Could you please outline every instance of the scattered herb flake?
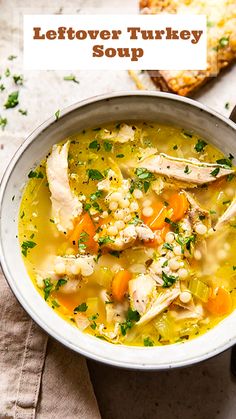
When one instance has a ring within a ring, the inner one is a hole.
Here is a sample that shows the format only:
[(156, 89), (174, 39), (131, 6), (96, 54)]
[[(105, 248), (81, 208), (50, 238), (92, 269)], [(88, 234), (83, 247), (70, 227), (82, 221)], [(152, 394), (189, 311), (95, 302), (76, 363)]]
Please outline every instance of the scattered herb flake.
[(2, 128), (2, 130), (4, 130), (6, 126), (8, 121), (7, 122), (7, 118), (2, 118), (0, 115), (0, 125)]
[(194, 147), (197, 152), (201, 152), (205, 150), (204, 149), (207, 145), (207, 144), (204, 140), (200, 139), (198, 139), (197, 143), (195, 145), (195, 147)]
[(104, 177), (101, 172), (95, 169), (88, 169), (87, 171), (88, 177), (89, 179), (94, 180), (102, 180)]
[(32, 178), (43, 179), (44, 177), (43, 173), (40, 171), (36, 172), (38, 171), (30, 171), (28, 175), (28, 178)]
[(17, 74), (13, 75), (13, 79), (16, 85), (23, 85), (23, 80), (24, 82), (23, 75), (15, 75)]
[(60, 115), (60, 110), (59, 109), (55, 112), (54, 116), (55, 114), (56, 121), (59, 119)]
[(76, 307), (74, 309), (74, 314), (78, 313), (79, 312), (86, 312), (88, 308), (88, 304), (87, 306), (86, 302), (84, 302), (82, 303)]
[(19, 92), (17, 91), (10, 93), (5, 104), (4, 105), (4, 106), (6, 109), (13, 108), (17, 106), (19, 102), (18, 100)]
[(55, 288), (55, 291), (58, 291), (60, 287), (64, 285), (68, 282), (67, 279), (61, 278), (57, 281)]
[(66, 81), (72, 81), (78, 84), (80, 83), (76, 78), (76, 76), (72, 74), (71, 74), (67, 76), (64, 76), (63, 80), (64, 79)]
[(116, 158), (124, 158), (125, 157), (124, 154), (118, 154), (117, 153)]
[(100, 147), (100, 145), (97, 140), (92, 141), (89, 145), (89, 149), (94, 149), (98, 151), (99, 151)]
[(164, 283), (163, 283), (162, 287), (164, 288), (168, 288), (170, 287), (176, 282), (177, 278), (176, 276), (172, 275), (167, 275), (163, 270), (162, 272), (162, 278)]
[(28, 113), (28, 111), (27, 110), (19, 109), (18, 112), (21, 113), (21, 114), (26, 116)]
[(44, 299), (47, 300), (50, 295), (51, 292), (53, 288), (53, 284), (51, 283), (51, 279), (49, 278), (47, 278), (43, 280), (44, 284)]
[(110, 152), (112, 150), (113, 144), (107, 141), (104, 141), (104, 148), (106, 152)]
[(218, 173), (219, 174), (220, 169), (221, 168), (217, 167), (210, 173), (212, 175), (210, 176), (217, 177)]
[(34, 248), (36, 245), (36, 243), (32, 241), (28, 240), (26, 241), (24, 241), (21, 245), (22, 253), (26, 258), (27, 256), (28, 250)]
[(227, 37), (223, 37), (219, 40), (219, 44), (220, 48), (224, 48), (224, 47), (228, 46), (229, 42), (229, 36)]
[(115, 242), (114, 241), (114, 239), (113, 239), (109, 236), (103, 236), (99, 238), (98, 241), (98, 243), (101, 247), (101, 245), (105, 245), (111, 243)]
[(231, 103), (227, 102), (225, 104), (225, 109), (229, 110), (228, 109), (230, 108), (230, 104)]
[(150, 337), (146, 337), (145, 339), (144, 337), (143, 343), (145, 347), (150, 347), (154, 346), (154, 342)]
[(8, 60), (11, 61), (12, 61), (18, 57), (14, 55), (10, 55), (9, 57), (8, 55)]
[(8, 77), (9, 77), (11, 73), (10, 74), (10, 70), (8, 67), (5, 71), (5, 76)]

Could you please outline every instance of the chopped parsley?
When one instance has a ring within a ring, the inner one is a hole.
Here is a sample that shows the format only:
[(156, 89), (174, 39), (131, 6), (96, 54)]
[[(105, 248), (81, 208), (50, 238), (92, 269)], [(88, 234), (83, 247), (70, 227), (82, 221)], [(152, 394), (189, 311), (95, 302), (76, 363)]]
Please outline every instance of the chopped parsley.
[(56, 301), (58, 300), (52, 300), (52, 307), (53, 309), (56, 308), (60, 307), (60, 304)]
[(47, 278), (43, 280), (44, 284), (44, 299), (47, 300), (50, 295), (51, 292), (53, 288), (53, 284), (51, 283), (51, 279), (49, 278)]
[(5, 102), (4, 106), (6, 109), (13, 108), (17, 106), (19, 102), (18, 100), (19, 92), (17, 91), (10, 93), (9, 95), (6, 102)]
[(228, 46), (229, 42), (229, 36), (227, 37), (222, 37), (219, 41), (219, 46), (220, 48), (224, 48), (224, 47)]
[(100, 147), (100, 145), (97, 140), (92, 141), (89, 145), (89, 149), (94, 149), (98, 151), (99, 151)]
[(126, 156), (123, 154), (118, 154), (117, 153), (116, 158), (124, 158)]
[(95, 201), (97, 199), (102, 197), (103, 195), (103, 191), (97, 190), (99, 191), (95, 191), (97, 192), (91, 194), (90, 196), (90, 200)]
[(72, 81), (78, 84), (79, 84), (79, 81), (77, 80), (75, 75), (71, 74), (67, 76), (64, 76), (63, 80), (64, 79), (66, 81)]
[(143, 342), (144, 346), (149, 347), (155, 346), (154, 345), (154, 341), (149, 337), (145, 337), (147, 338), (144, 338)]
[(58, 291), (60, 287), (64, 285), (68, 282), (67, 279), (62, 278), (58, 280), (56, 285), (55, 287), (55, 291)]
[(163, 283), (162, 287), (164, 288), (168, 288), (170, 287), (176, 282), (177, 278), (177, 277), (173, 275), (170, 275), (166, 274), (163, 270), (162, 273), (162, 279), (164, 283)]
[(115, 257), (119, 258), (120, 257), (120, 253), (122, 252), (118, 251), (112, 250), (114, 251), (110, 251), (109, 254)]
[(84, 302), (82, 303), (76, 307), (74, 309), (74, 314), (78, 313), (79, 312), (86, 312), (88, 308), (88, 304), (87, 306), (86, 302)]
[(216, 162), (216, 163), (226, 167), (227, 168), (232, 167), (232, 158), (229, 157), (229, 158), (218, 159)]
[(12, 61), (18, 57), (14, 55), (10, 55), (9, 57), (8, 55), (8, 60), (11, 61)]
[(87, 171), (88, 177), (89, 179), (94, 180), (102, 180), (104, 177), (101, 172), (95, 169), (88, 169)]
[(55, 112), (54, 116), (55, 114), (56, 121), (59, 119), (60, 115), (60, 110), (59, 109)]
[(21, 245), (22, 253), (26, 258), (27, 256), (28, 250), (34, 248), (36, 245), (36, 243), (32, 241), (28, 240), (26, 241), (24, 241)]
[(5, 89), (5, 87), (1, 82), (0, 87), (0, 91), (4, 91)]
[(138, 178), (142, 180), (151, 179), (153, 178), (153, 174), (150, 172), (145, 168), (138, 168), (135, 170), (135, 174), (139, 177)]
[(233, 271), (235, 271), (236, 270), (236, 266), (232, 266)]
[(0, 125), (2, 128), (2, 130), (4, 130), (6, 126), (8, 121), (7, 122), (7, 118), (2, 118), (0, 115)]
[(39, 172), (35, 171), (30, 171), (28, 175), (28, 178), (30, 178), (43, 179), (44, 177), (43, 173), (40, 171)]
[(176, 238), (177, 243), (180, 244), (180, 245), (182, 249), (182, 253), (184, 253), (184, 246), (190, 253), (191, 251), (191, 243), (194, 243), (195, 241), (195, 237), (194, 235), (186, 237), (181, 237), (179, 234)]
[(225, 109), (229, 110), (228, 109), (230, 108), (230, 104), (231, 103), (227, 102), (225, 104)]
[(191, 170), (188, 165), (186, 165), (184, 171), (184, 173), (189, 174), (191, 173)]
[(24, 82), (23, 75), (13, 75), (13, 79), (16, 85), (23, 85), (23, 80)]
[(8, 77), (9, 77), (11, 73), (10, 74), (10, 70), (8, 67), (5, 71), (5, 76)]
[(80, 234), (80, 236), (78, 242), (78, 246), (79, 250), (85, 250), (86, 248), (86, 244), (84, 244), (88, 241), (89, 237), (89, 234), (87, 232), (83, 231)]
[(165, 245), (161, 246), (165, 249), (173, 251), (173, 246), (170, 244), (166, 242), (166, 243), (163, 244)]
[(204, 140), (200, 139), (198, 139), (197, 143), (195, 145), (195, 147), (194, 147), (197, 152), (201, 152), (205, 150), (204, 149), (207, 145), (207, 144)]
[(122, 335), (125, 336), (127, 332), (127, 330), (131, 329), (135, 322), (138, 322), (140, 318), (140, 314), (135, 310), (133, 310), (129, 308), (127, 313), (127, 317), (125, 322), (121, 323), (120, 322), (120, 327)]
[(113, 144), (107, 141), (104, 141), (104, 148), (106, 152), (110, 152), (112, 150)]
[(219, 174), (220, 169), (221, 168), (217, 167), (210, 173), (213, 177), (217, 177), (218, 173)]
[(173, 150), (177, 150), (178, 148), (177, 144), (176, 146), (175, 144), (173, 147)]
[(26, 116), (28, 113), (28, 111), (27, 110), (19, 109), (18, 112), (21, 113), (21, 114)]
[(101, 245), (105, 245), (111, 243), (115, 242), (114, 241), (114, 239), (113, 239), (109, 236), (103, 236), (99, 238), (98, 241), (98, 243), (101, 247)]

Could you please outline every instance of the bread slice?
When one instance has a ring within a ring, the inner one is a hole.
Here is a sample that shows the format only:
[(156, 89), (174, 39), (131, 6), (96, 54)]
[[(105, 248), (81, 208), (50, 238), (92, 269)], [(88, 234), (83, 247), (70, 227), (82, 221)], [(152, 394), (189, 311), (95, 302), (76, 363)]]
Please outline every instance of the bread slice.
[(236, 0), (144, 0), (140, 0), (140, 9), (142, 13), (154, 14), (159, 13), (182, 13), (203, 14), (207, 15), (208, 38), (207, 53), (207, 69), (203, 71), (202, 70), (160, 71), (150, 71), (149, 74), (154, 82), (161, 90), (175, 93), (184, 96), (190, 95), (210, 78), (218, 75), (222, 69), (226, 67), (236, 59)]

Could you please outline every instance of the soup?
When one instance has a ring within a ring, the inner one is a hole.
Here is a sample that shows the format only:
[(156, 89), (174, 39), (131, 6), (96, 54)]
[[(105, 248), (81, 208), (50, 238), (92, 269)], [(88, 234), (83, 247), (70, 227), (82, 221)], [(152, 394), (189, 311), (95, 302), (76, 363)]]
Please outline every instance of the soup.
[(236, 214), (236, 207), (234, 200), (236, 189), (232, 155), (226, 156), (195, 133), (176, 127), (156, 123), (138, 122), (134, 124), (121, 122), (85, 130), (55, 145), (39, 166), (29, 172), (29, 180), (24, 190), (19, 215), (19, 237), (23, 258), (30, 277), (47, 304), (74, 327), (115, 344), (146, 346), (163, 345), (186, 341), (210, 329), (234, 309), (236, 302), (236, 262), (234, 254), (236, 239), (234, 218)]

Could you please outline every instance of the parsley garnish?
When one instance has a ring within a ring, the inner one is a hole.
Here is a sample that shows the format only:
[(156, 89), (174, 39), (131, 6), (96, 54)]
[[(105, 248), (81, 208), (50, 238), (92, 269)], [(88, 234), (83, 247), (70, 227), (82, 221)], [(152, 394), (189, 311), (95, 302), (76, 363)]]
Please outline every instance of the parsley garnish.
[(2, 84), (0, 84), (0, 91), (4, 91), (5, 90), (5, 86)]
[(0, 125), (2, 128), (2, 130), (4, 130), (7, 124), (7, 118), (2, 118), (0, 115)]
[(126, 321), (120, 324), (121, 332), (123, 336), (125, 336), (127, 332), (127, 330), (131, 329), (135, 322), (138, 322), (140, 318), (140, 314), (135, 309), (133, 312), (133, 310), (129, 308), (127, 314), (127, 316)]
[(227, 102), (225, 104), (225, 109), (229, 110), (228, 109), (230, 108), (230, 104), (231, 103)]
[(18, 112), (21, 113), (21, 114), (26, 116), (28, 113), (28, 111), (27, 110), (19, 109)]
[(184, 173), (189, 174), (191, 173), (191, 170), (188, 165), (186, 165), (184, 171)]
[(87, 311), (88, 307), (89, 306), (85, 303), (87, 302), (84, 302), (82, 303), (76, 307), (74, 309), (74, 314), (78, 313), (79, 312), (83, 312)]
[(161, 246), (165, 249), (167, 249), (173, 251), (173, 246), (170, 244), (166, 242), (166, 243), (163, 244), (165, 245)]
[(95, 169), (88, 169), (87, 171), (88, 177), (89, 179), (94, 180), (102, 180), (104, 177), (101, 172)]
[(116, 158), (121, 158), (125, 157), (124, 154), (118, 154), (117, 153)]
[(213, 177), (217, 177), (218, 173), (219, 174), (220, 169), (221, 168), (217, 167), (210, 173)]
[(164, 283), (163, 283), (162, 287), (164, 288), (168, 288), (170, 287), (176, 282), (177, 278), (178, 277), (171, 275), (167, 275), (163, 270), (162, 272), (162, 278)]
[(232, 167), (232, 160), (229, 156), (229, 158), (225, 158), (217, 160), (216, 163), (217, 163), (223, 166), (226, 166), (226, 168), (231, 167)]
[(19, 102), (18, 100), (19, 92), (17, 91), (10, 93), (5, 104), (4, 105), (4, 106), (6, 109), (13, 108), (17, 106)]
[(106, 152), (110, 152), (112, 150), (113, 144), (107, 141), (104, 141), (104, 148)]
[(66, 81), (72, 81), (78, 84), (79, 84), (79, 81), (77, 80), (75, 75), (71, 74), (72, 75), (65, 76), (63, 79)]
[(56, 285), (55, 287), (55, 291), (58, 291), (60, 287), (66, 284), (67, 282), (67, 280), (63, 278), (62, 278), (58, 280)]
[(143, 342), (144, 346), (149, 347), (155, 346), (154, 345), (154, 341), (149, 337), (145, 337), (147, 338), (144, 338)]
[(95, 191), (97, 192), (91, 194), (90, 197), (91, 200), (94, 201), (97, 199), (102, 197), (103, 195), (103, 191), (97, 190), (99, 191)]
[(153, 178), (153, 174), (150, 172), (145, 168), (137, 168), (135, 171), (135, 173), (139, 178), (140, 179), (142, 180), (147, 179), (151, 179)]
[(54, 116), (55, 114), (56, 121), (59, 119), (60, 115), (60, 110), (59, 109), (55, 112)]
[(87, 232), (83, 231), (80, 234), (78, 242), (78, 248), (81, 250), (85, 250), (86, 248), (86, 244), (84, 244), (88, 241), (89, 235)]
[(9, 57), (8, 55), (8, 60), (12, 61), (13, 60), (17, 58), (18, 57), (14, 55), (10, 55)]
[(100, 145), (97, 140), (92, 141), (89, 145), (89, 149), (94, 149), (98, 151), (99, 151), (100, 147)]
[(182, 249), (182, 253), (184, 253), (184, 247), (186, 247), (186, 248), (190, 253), (191, 249), (191, 243), (194, 243), (195, 241), (195, 237), (193, 234), (192, 236), (184, 237), (179, 236), (177, 237), (176, 238), (177, 243), (180, 244), (180, 245)]
[(28, 178), (35, 178), (40, 179), (44, 178), (44, 176), (42, 172), (40, 170), (39, 172), (35, 171), (30, 171), (28, 175)]
[(204, 151), (204, 147), (205, 148), (207, 144), (204, 140), (200, 139), (198, 139), (197, 143), (195, 145), (195, 147), (194, 147), (197, 152), (199, 152)]
[(10, 72), (9, 68), (8, 67), (5, 71), (5, 76), (8, 77), (9, 77), (11, 73)]
[(13, 79), (16, 85), (23, 85), (23, 79), (24, 81), (23, 76), (24, 75), (13, 75)]
[(56, 301), (58, 300), (52, 300), (52, 306), (53, 310), (56, 306), (56, 308), (60, 307), (60, 304)]
[(26, 257), (27, 257), (28, 250), (34, 248), (36, 245), (36, 243), (32, 241), (27, 240), (29, 241), (24, 241), (21, 245), (22, 250), (22, 254)]
[(43, 280), (44, 284), (44, 299), (47, 300), (50, 295), (51, 292), (53, 288), (53, 284), (51, 283), (51, 279), (49, 278), (47, 278)]
[(115, 242), (113, 241), (115, 240), (110, 238), (112, 237), (108, 236), (103, 236), (99, 238), (98, 241), (99, 245), (102, 246), (100, 245), (105, 245), (111, 243)]
[(229, 36), (227, 37), (223, 37), (219, 40), (219, 44), (220, 48), (223, 48), (229, 44)]

